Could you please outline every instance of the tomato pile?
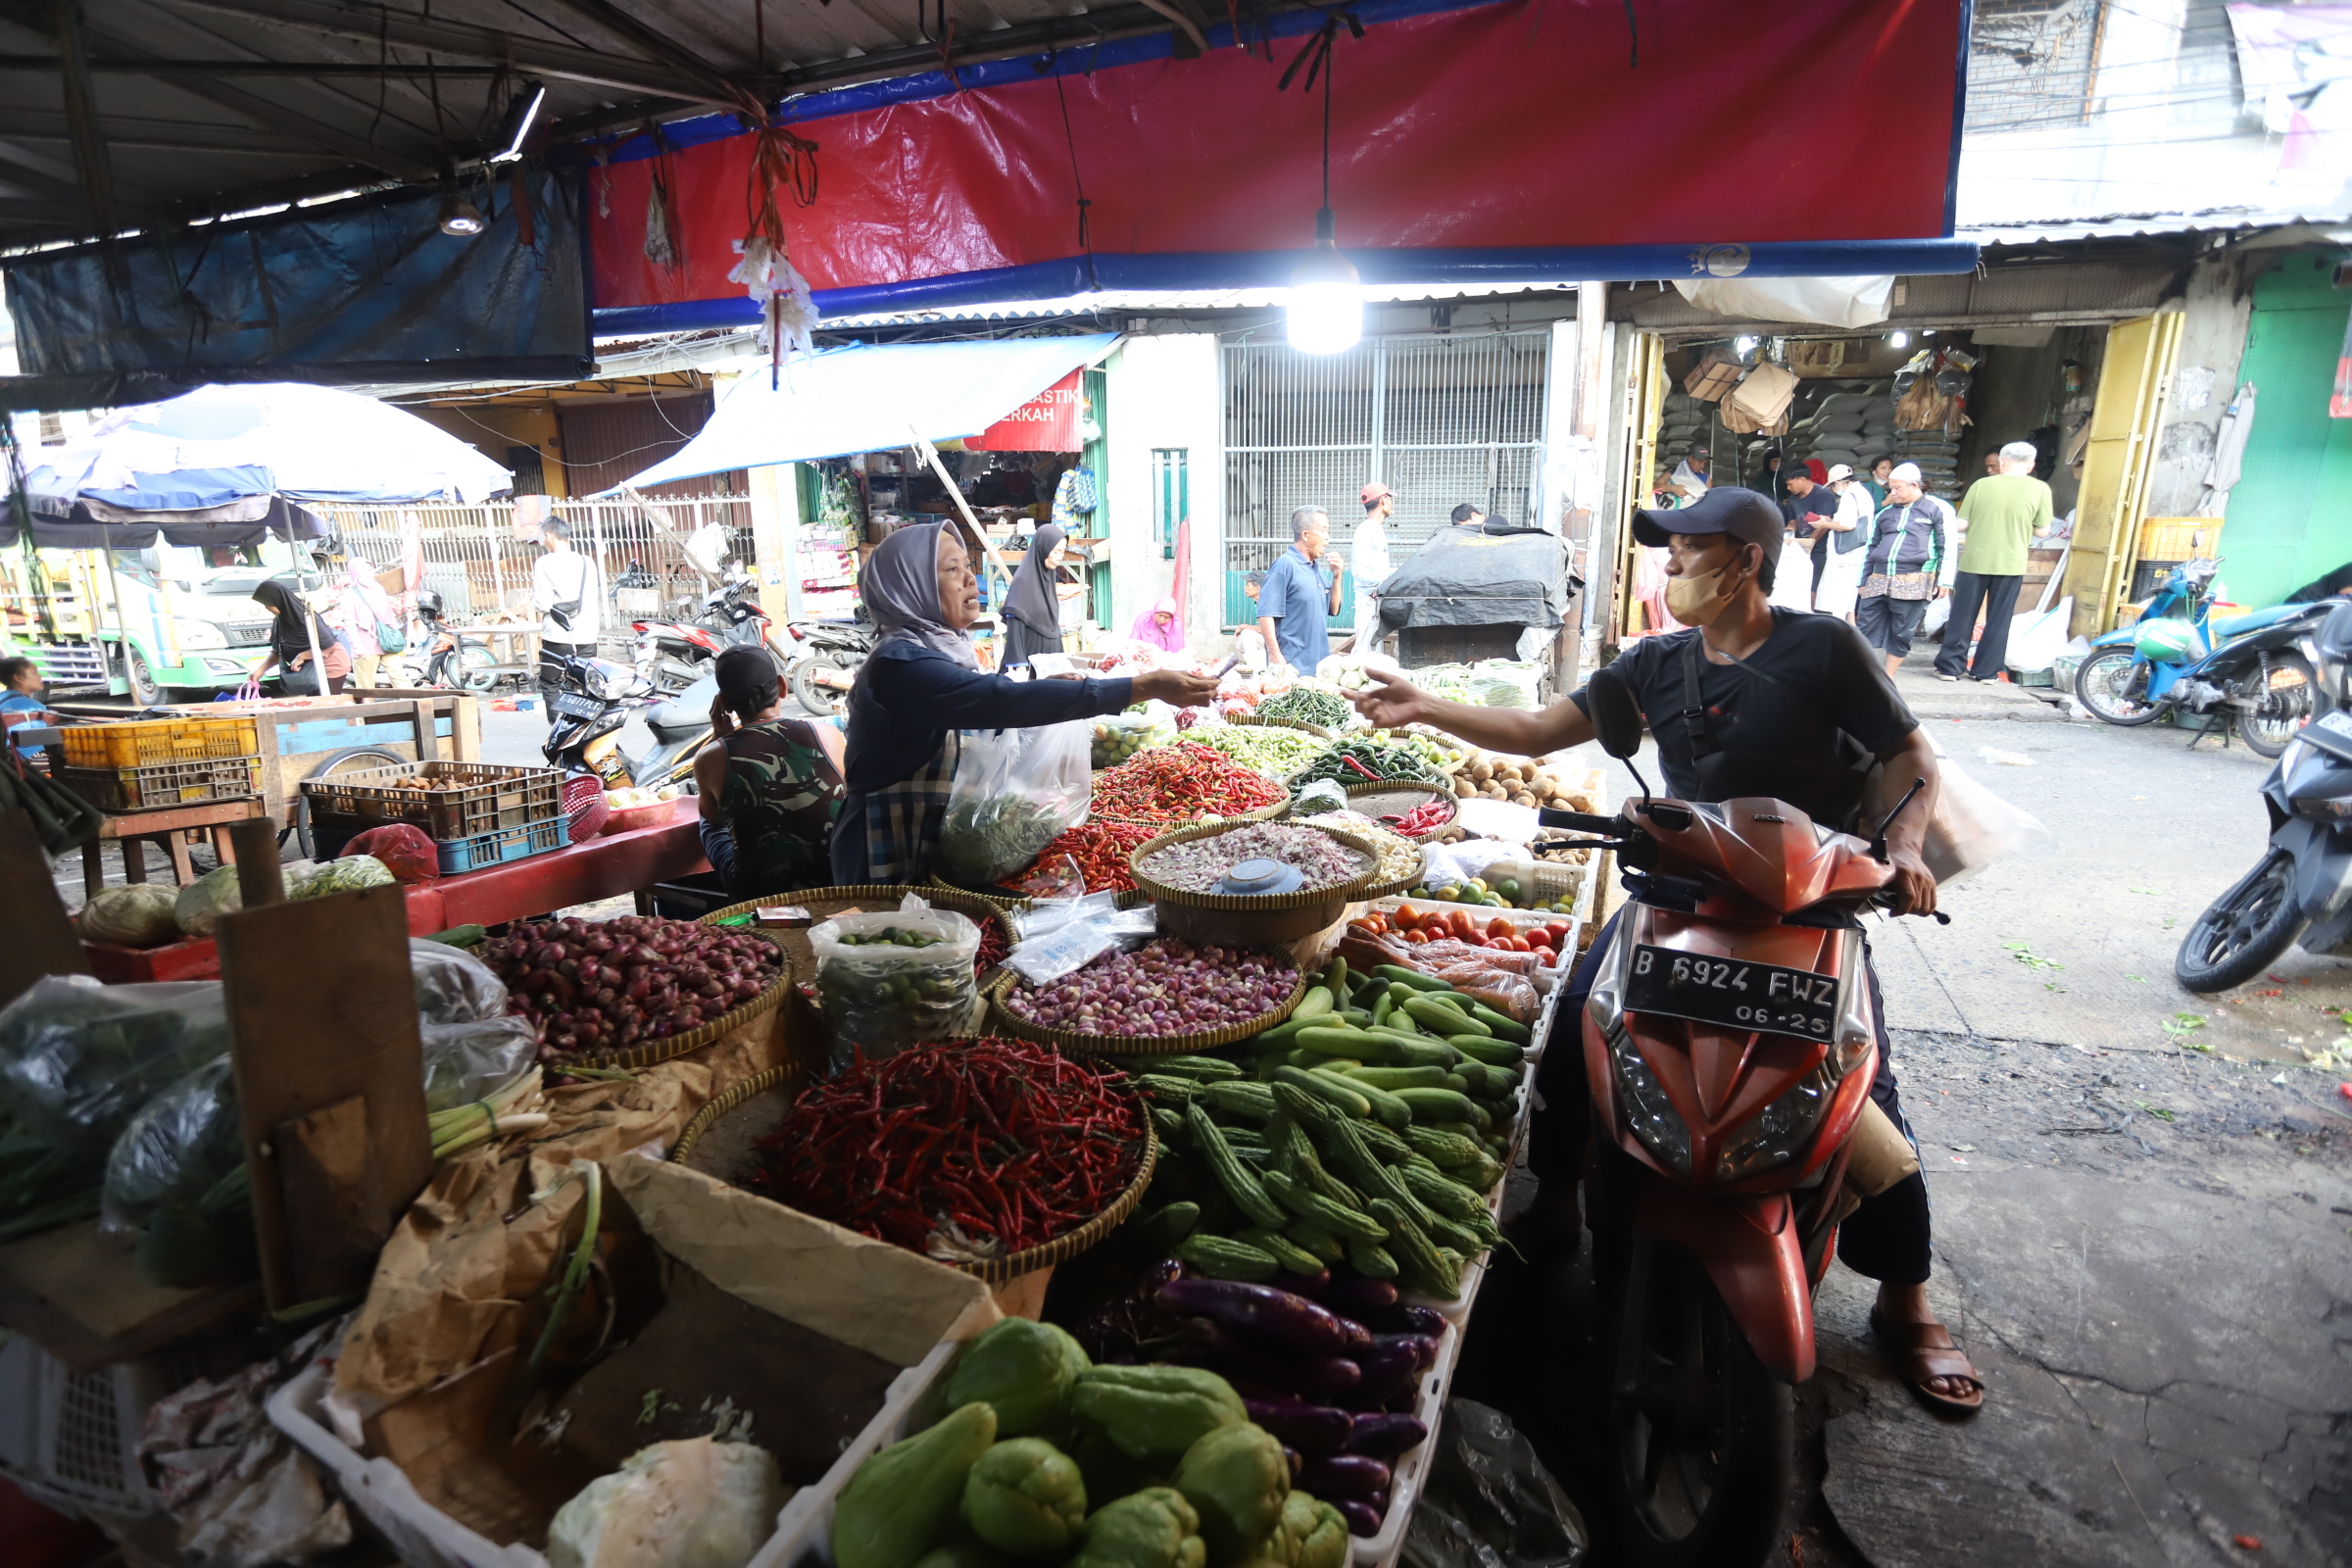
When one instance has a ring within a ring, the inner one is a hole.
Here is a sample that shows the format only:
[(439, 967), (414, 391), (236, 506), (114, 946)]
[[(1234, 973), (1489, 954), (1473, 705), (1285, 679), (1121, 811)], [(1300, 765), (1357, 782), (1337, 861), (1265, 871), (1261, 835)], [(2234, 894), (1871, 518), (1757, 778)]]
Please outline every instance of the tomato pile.
[(1420, 910), (1407, 904), (1392, 911), (1374, 911), (1349, 922), (1350, 927), (1375, 935), (1396, 934), (1408, 944), (1418, 945), (1446, 938), (1502, 951), (1542, 955), (1545, 968), (1558, 964), (1574, 930), (1567, 920), (1521, 927), (1506, 917), (1494, 916), (1481, 926), (1469, 910)]

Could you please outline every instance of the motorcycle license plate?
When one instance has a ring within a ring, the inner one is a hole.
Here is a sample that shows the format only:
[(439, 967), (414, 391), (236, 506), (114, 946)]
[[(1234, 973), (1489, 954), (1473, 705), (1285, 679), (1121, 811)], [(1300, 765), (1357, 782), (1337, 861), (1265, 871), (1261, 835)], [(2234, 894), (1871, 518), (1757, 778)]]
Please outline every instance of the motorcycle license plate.
[(1837, 977), (1761, 962), (1712, 957), (1644, 944), (1636, 946), (1623, 1004), (1626, 1010), (1662, 1014), (1733, 1029), (1780, 1033), (1826, 1041), (1833, 1037), (1837, 1023), (1838, 984)]
[(606, 705), (599, 700), (571, 693), (557, 693), (554, 698), (553, 709), (558, 715), (587, 719), (600, 717), (606, 710)]

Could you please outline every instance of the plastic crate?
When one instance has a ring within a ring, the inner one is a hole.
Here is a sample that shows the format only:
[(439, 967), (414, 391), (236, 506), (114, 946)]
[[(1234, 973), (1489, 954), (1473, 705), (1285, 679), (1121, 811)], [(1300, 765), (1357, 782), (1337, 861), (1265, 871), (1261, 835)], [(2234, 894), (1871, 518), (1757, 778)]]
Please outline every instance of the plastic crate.
[(122, 812), (254, 796), (260, 791), (260, 758), (248, 756), (113, 768), (66, 766), (60, 776), (68, 788), (103, 810)]
[(64, 732), (64, 756), (68, 765), (98, 768), (127, 768), (150, 764), (259, 756), (260, 749), (258, 719), (245, 715), (68, 726)]
[(2175, 562), (2200, 558), (2212, 559), (2218, 551), (2219, 539), (2225, 524), (2222, 517), (2146, 517), (2141, 522), (2137, 554), (2138, 559)]
[[(453, 841), (435, 841), (440, 874), (456, 875), (565, 847), (569, 842), (567, 823), (559, 818)], [(322, 861), (339, 858), (362, 829), (343, 827), (314, 829), (317, 858)]]
[[(561, 775), (553, 768), (436, 760), (345, 772), (301, 782), (314, 825), (355, 831), (402, 820), (419, 825), (433, 840), (454, 842), (561, 817)], [(430, 779), (428, 788), (404, 787), (393, 782), (404, 777)]]
[[(342, 1494), (387, 1539), (407, 1568), (545, 1568), (546, 1558), (522, 1544), (496, 1545), (426, 1502), (397, 1466), (385, 1458), (366, 1458), (342, 1442), (320, 1417), (331, 1369), (315, 1362), (270, 1397), (266, 1410), (272, 1424), (332, 1475)], [(776, 1529), (746, 1568), (786, 1568), (829, 1536), (832, 1503), (865, 1458), (899, 1437), (914, 1401), (941, 1380), (959, 1345), (943, 1342), (920, 1362), (902, 1371), (886, 1391), (882, 1406), (820, 1480), (796, 1492), (779, 1512)]]
[(115, 1515), (138, 1516), (157, 1506), (136, 1455), (137, 1440), (148, 1410), (166, 1390), (152, 1362), (132, 1361), (82, 1373), (70, 1368), (20, 1335), (0, 1346), (0, 1408), (8, 1417), (0, 1423), (0, 1469), (28, 1495), (68, 1513), (88, 1509)]

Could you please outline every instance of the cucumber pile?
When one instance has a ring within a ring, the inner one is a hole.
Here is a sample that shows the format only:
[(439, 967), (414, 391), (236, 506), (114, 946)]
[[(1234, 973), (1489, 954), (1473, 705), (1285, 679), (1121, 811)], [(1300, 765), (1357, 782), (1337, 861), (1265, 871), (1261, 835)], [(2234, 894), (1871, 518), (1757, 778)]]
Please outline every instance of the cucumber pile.
[(1162, 1140), (1160, 1162), (1146, 1203), (1121, 1231), (1125, 1248), (1178, 1258), (1199, 1275), (1249, 1282), (1348, 1270), (1442, 1301), (1459, 1296), (1461, 1269), (1499, 1240), (1485, 1197), (1503, 1176), (1530, 1030), (1430, 976), (1387, 964), (1356, 978), (1337, 958), (1289, 1020), (1221, 1055), (1140, 1057), (1130, 1064)]

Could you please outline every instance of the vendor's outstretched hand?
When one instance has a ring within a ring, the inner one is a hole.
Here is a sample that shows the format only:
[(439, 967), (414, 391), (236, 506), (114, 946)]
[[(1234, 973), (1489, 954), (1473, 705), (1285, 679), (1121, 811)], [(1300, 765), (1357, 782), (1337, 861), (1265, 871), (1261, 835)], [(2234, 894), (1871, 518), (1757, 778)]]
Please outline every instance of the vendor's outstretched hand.
[(1133, 696), (1137, 701), (1159, 700), (1180, 708), (1206, 707), (1214, 701), (1218, 682), (1215, 677), (1179, 670), (1154, 670), (1134, 677)]
[(1368, 666), (1365, 673), (1369, 679), (1380, 684), (1347, 695), (1358, 711), (1374, 726), (1392, 728), (1428, 717), (1431, 699), (1407, 680)]

